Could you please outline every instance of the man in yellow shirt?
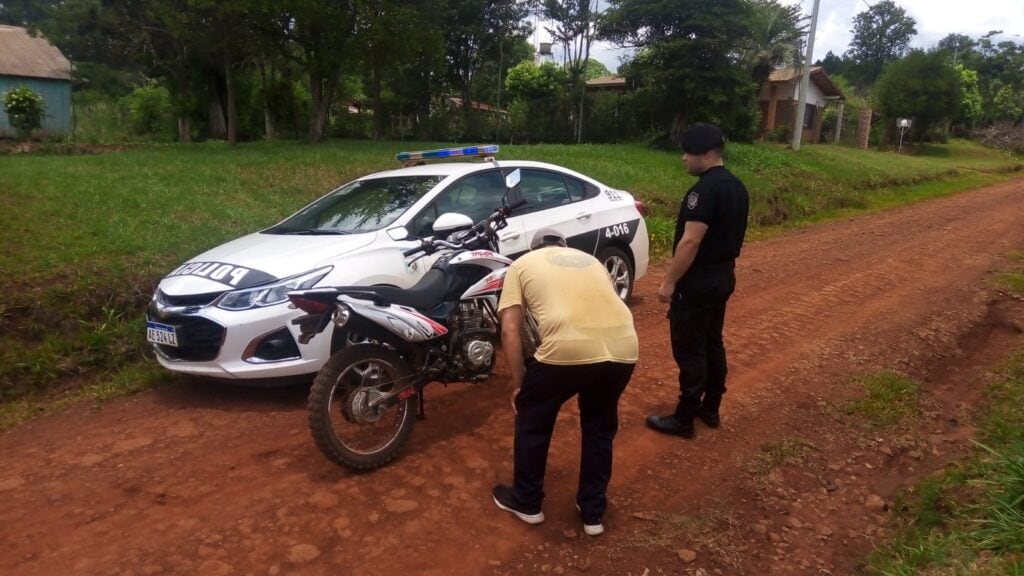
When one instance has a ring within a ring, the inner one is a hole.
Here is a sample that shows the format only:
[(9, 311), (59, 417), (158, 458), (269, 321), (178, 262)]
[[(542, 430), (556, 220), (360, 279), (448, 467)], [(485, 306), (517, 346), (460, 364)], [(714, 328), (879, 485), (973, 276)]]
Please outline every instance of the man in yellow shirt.
[[(579, 481), (576, 502), (582, 516), (585, 534), (595, 536), (603, 533), (603, 516), (607, 507), (606, 490), (611, 476), (613, 440), (618, 430), (618, 401), (631, 376), (638, 356), (638, 342), (629, 308), (619, 299), (603, 265), (590, 254), (567, 247), (563, 235), (553, 230), (540, 230), (531, 243), (532, 251), (516, 260), (508, 270), (498, 308), (502, 325), (502, 344), (510, 369), (514, 386), (512, 401), (515, 414), (514, 465), (514, 486), (496, 485), (492, 495), (498, 507), (533, 525), (545, 520), (541, 508), (547, 455), (556, 418), (563, 403), (576, 395), (579, 404), (582, 439)], [(520, 330), (527, 310), (536, 322), (539, 342), (535, 355), (524, 362)]]

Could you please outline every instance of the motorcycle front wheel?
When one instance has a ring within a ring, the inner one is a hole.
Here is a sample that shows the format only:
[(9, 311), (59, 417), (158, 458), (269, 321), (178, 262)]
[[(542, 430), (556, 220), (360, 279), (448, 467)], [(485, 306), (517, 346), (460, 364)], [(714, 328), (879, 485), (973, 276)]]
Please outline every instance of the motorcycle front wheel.
[(357, 345), (342, 349), (332, 356), (318, 374), (311, 389), (307, 405), (309, 426), (317, 446), (326, 457), (337, 464), (359, 470), (371, 470), (384, 465), (396, 457), (411, 434), (415, 418), (416, 401), (415, 390), (408, 387), (416, 376), (406, 362), (396, 353), (377, 345)]

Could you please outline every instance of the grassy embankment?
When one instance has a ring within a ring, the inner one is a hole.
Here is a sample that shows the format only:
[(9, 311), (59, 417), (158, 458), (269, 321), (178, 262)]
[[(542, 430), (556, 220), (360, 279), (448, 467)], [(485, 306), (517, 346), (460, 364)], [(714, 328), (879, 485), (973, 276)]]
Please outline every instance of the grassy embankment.
[[(148, 358), (141, 327), (143, 311), (157, 279), (182, 261), (212, 246), (277, 221), (329, 189), (368, 172), (394, 167), (393, 154), (402, 149), (430, 147), (423, 143), (334, 141), (314, 146), (287, 142), (246, 144), (231, 148), (220, 143), (152, 146), (99, 155), (37, 155), (0, 157), (0, 338), (0, 430), (36, 413), (85, 397), (100, 399), (150, 386), (169, 377)], [(793, 226), (865, 210), (879, 209), (1001, 181), (1021, 168), (1020, 162), (962, 141), (923, 149), (915, 156), (808, 145), (795, 154), (777, 145), (731, 145), (726, 161), (746, 182), (752, 193), (752, 238)], [(501, 158), (542, 160), (568, 166), (617, 187), (630, 190), (648, 205), (653, 248), (658, 255), (668, 251), (676, 204), (693, 179), (685, 174), (677, 154), (653, 151), (639, 145), (505, 146)]]
[[(878, 548), (867, 561), (864, 573), (890, 576), (909, 576), (917, 574), (975, 576), (1024, 574), (1024, 409), (1024, 349), (1021, 349), (988, 378), (986, 393), (976, 416), (977, 433), (974, 454), (965, 461), (955, 463), (925, 480), (901, 497), (896, 521), (899, 527), (896, 537)], [(1010, 255), (1016, 264), (997, 275), (1004, 284), (1024, 296), (1024, 252)], [(892, 399), (894, 390), (914, 394), (912, 385), (876, 387), (875, 393), (868, 385), (868, 398), (857, 407), (869, 406), (872, 396)], [(905, 398), (886, 405), (907, 406)], [(870, 410), (865, 414), (879, 414), (879, 410)]]

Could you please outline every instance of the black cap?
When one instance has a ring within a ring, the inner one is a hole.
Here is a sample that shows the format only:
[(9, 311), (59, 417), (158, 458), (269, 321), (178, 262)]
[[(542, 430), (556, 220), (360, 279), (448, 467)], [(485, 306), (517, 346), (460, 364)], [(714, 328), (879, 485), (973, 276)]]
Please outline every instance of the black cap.
[(681, 146), (684, 151), (689, 154), (703, 154), (713, 149), (724, 147), (724, 138), (720, 129), (712, 124), (704, 123), (697, 123), (690, 127), (683, 135), (680, 141)]

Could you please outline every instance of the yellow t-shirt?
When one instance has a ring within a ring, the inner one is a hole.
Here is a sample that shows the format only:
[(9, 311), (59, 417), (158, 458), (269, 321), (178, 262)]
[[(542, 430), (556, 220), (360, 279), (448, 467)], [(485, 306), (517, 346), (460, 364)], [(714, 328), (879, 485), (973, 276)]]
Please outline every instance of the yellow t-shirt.
[(638, 342), (631, 313), (615, 292), (605, 268), (595, 257), (576, 249), (559, 247), (545, 247), (526, 254), (515, 261), (508, 270), (498, 308), (499, 312), (507, 308), (518, 305), (531, 312), (538, 324), (541, 342), (534, 357), (541, 362), (560, 365), (577, 365), (608, 361), (635, 363), (638, 357)]

